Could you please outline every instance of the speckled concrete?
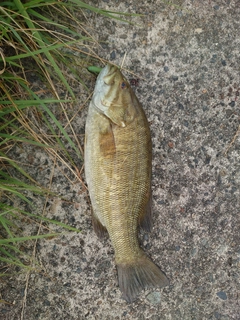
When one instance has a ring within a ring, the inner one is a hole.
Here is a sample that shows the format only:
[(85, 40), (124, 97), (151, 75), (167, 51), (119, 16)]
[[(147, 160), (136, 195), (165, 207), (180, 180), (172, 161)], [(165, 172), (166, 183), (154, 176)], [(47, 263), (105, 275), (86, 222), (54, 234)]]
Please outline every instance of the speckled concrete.
[[(237, 135), (240, 121), (239, 93), (240, 89), (240, 2), (236, 0), (220, 1), (172, 1), (176, 5), (171, 5), (165, 1), (134, 0), (125, 2), (108, 0), (100, 2), (101, 7), (112, 10), (143, 13), (142, 17), (131, 19), (137, 24), (132, 26), (100, 18), (95, 18), (89, 13), (89, 19), (99, 32), (98, 39), (101, 43), (98, 54), (103, 58), (121, 65), (125, 53), (124, 68), (132, 71), (135, 75), (125, 72), (126, 77), (132, 81), (134, 90), (142, 103), (151, 125), (153, 145), (153, 201), (154, 227), (150, 234), (141, 233), (140, 238), (144, 249), (169, 277), (171, 285), (163, 289), (149, 289), (141, 293), (138, 300), (132, 304), (128, 304), (122, 299), (117, 283), (117, 275), (114, 263), (114, 254), (109, 239), (99, 240), (92, 231), (89, 201), (85, 189), (79, 183), (73, 184), (62, 174), (61, 168), (55, 168), (52, 188), (65, 198), (48, 199), (47, 208), (48, 216), (70, 224), (82, 230), (79, 234), (70, 231), (58, 238), (40, 241), (37, 246), (37, 256), (42, 269), (41, 273), (31, 273), (24, 316), (25, 320), (80, 319), (112, 319), (191, 320), (240, 319), (240, 229), (240, 131)], [(0, 319), (19, 320), (25, 285), (25, 274), (10, 278), (1, 281), (1, 297), (13, 305), (2, 304), (0, 308)], [(39, 150), (30, 150), (30, 146), (25, 146), (27, 152), (32, 154), (32, 173), (43, 185), (48, 183), (52, 162)], [(87, 108), (74, 120), (73, 125), (79, 134), (83, 134)], [(35, 196), (34, 200), (40, 213), (43, 205), (41, 198)], [(19, 159), (26, 160), (26, 153), (21, 151)], [(71, 181), (75, 179), (70, 173), (65, 171)], [(94, 76), (90, 82), (94, 87)]]

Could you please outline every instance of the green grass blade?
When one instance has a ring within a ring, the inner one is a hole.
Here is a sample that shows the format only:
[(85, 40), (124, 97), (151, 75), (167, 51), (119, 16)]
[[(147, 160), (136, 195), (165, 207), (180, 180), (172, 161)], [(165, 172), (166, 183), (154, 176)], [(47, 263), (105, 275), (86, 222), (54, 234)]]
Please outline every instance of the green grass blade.
[(24, 264), (19, 260), (17, 259), (13, 260), (12, 258), (5, 258), (0, 256), (0, 261), (5, 262), (7, 264), (16, 265), (20, 267), (25, 268), (31, 269), (33, 268)]
[(33, 236), (17, 237), (5, 239), (0, 239), (0, 245), (3, 245), (9, 243), (13, 243), (25, 241), (32, 240), (42, 239), (52, 237), (56, 237), (62, 234), (60, 233), (54, 233), (50, 234), (46, 234)]
[(65, 228), (69, 230), (77, 232), (81, 232), (82, 231), (78, 229), (67, 225), (61, 222), (51, 219), (41, 216), (37, 215), (27, 212), (21, 210), (20, 212), (25, 215), (37, 218), (37, 219), (51, 223)]
[[(1, 217), (0, 222), (0, 223), (4, 228), (6, 231), (8, 235), (8, 236), (12, 238), (13, 236), (13, 235), (7, 225), (8, 221), (9, 220), (5, 219), (4, 217)], [(7, 220), (7, 224), (6, 221), (6, 220)]]
[[(13, 141), (23, 142), (28, 144), (35, 145), (39, 147), (48, 148), (54, 148), (54, 147), (49, 145), (40, 143), (36, 141), (31, 140), (24, 138), (23, 138), (19, 136), (9, 135), (11, 134), (0, 133), (0, 137), (5, 138), (6, 138), (7, 141), (11, 139)], [(1, 143), (0, 141), (0, 147), (3, 143), (4, 145), (6, 142), (4, 139)]]
[[(70, 46), (75, 43), (77, 43), (78, 40), (74, 40), (63, 43), (60, 43), (48, 46), (37, 50), (29, 51), (26, 53), (15, 55), (8, 57), (5, 58), (6, 62), (10, 63), (11, 61), (22, 59), (30, 57), (35, 57), (39, 54), (48, 52), (53, 51), (57, 49), (64, 48)], [(86, 36), (84, 40), (91, 40), (87, 37)]]
[[(80, 159), (82, 159), (82, 156), (79, 150), (75, 145), (71, 138), (69, 136), (66, 131), (62, 126), (60, 122), (57, 120), (55, 116), (47, 106), (46, 104), (42, 102), (36, 94), (32, 92), (32, 93), (36, 100), (36, 101), (40, 102), (37, 104), (42, 106), (41, 107), (49, 116), (53, 121), (60, 131), (62, 135), (63, 135), (70, 145), (74, 150)], [(62, 142), (58, 138), (58, 143), (62, 146), (63, 146)], [(65, 147), (64, 149), (68, 155), (69, 160), (71, 160), (71, 158), (67, 152)], [(27, 89), (29, 88), (25, 87), (26, 90), (29, 90)], [(57, 134), (56, 137), (57, 139)]]
[(27, 24), (40, 48), (43, 49), (43, 52), (49, 61), (51, 65), (54, 69), (59, 78), (65, 86), (73, 98), (74, 97), (75, 97), (74, 93), (65, 78), (53, 57), (47, 49), (41, 36), (40, 32), (38, 32), (33, 22), (29, 16), (24, 6), (20, 0), (14, 0), (14, 2), (20, 13), (24, 18), (26, 23)]

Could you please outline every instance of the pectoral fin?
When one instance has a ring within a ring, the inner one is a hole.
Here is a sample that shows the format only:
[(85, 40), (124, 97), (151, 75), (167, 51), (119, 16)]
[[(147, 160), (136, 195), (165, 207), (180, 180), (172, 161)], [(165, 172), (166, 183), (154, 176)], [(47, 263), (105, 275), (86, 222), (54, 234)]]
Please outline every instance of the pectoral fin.
[(128, 124), (133, 121), (136, 113), (135, 106), (134, 108), (133, 104), (129, 104), (131, 105), (125, 106), (112, 105), (105, 111), (105, 115), (115, 124), (120, 127), (124, 127)]
[(111, 124), (109, 124), (109, 125), (105, 130), (100, 133), (99, 138), (99, 143), (101, 155), (105, 158), (111, 158), (115, 155), (116, 151), (116, 148), (114, 136)]

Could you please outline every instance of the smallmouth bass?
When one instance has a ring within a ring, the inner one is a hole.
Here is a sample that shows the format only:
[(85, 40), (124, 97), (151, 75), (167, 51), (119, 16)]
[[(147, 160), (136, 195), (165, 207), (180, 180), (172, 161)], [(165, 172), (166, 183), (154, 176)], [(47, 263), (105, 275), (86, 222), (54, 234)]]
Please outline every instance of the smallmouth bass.
[(118, 68), (111, 65), (106, 65), (98, 76), (95, 88), (88, 112), (85, 131), (85, 174), (92, 205), (92, 219), (95, 232), (100, 236), (107, 230), (114, 248), (118, 275), (119, 286), (123, 294), (123, 298), (131, 303), (143, 288), (151, 286), (163, 287), (169, 284), (168, 280), (164, 274), (147, 256), (139, 246), (138, 237), (138, 226), (150, 231), (152, 223), (151, 202), (151, 193), (152, 149), (149, 125), (142, 107), (127, 81)]

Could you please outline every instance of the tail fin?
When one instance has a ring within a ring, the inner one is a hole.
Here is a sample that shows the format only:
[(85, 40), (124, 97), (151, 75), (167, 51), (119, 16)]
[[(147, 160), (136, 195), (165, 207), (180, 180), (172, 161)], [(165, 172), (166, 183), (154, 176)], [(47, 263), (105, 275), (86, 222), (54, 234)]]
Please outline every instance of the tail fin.
[(140, 257), (131, 264), (124, 264), (122, 263), (117, 265), (118, 274), (119, 286), (123, 294), (123, 298), (128, 302), (134, 301), (137, 295), (143, 288), (148, 287), (163, 287), (168, 285), (169, 281), (162, 271), (145, 255)]

